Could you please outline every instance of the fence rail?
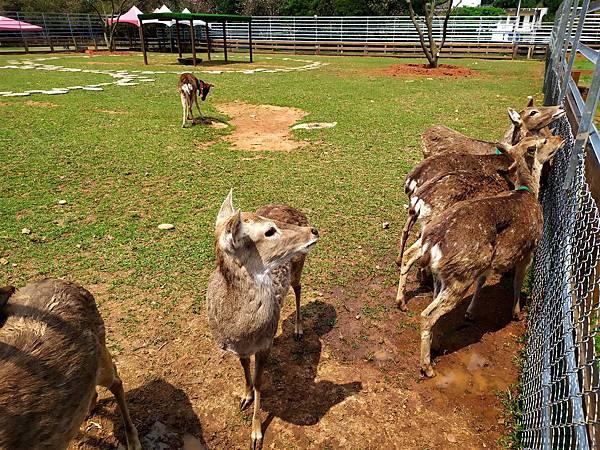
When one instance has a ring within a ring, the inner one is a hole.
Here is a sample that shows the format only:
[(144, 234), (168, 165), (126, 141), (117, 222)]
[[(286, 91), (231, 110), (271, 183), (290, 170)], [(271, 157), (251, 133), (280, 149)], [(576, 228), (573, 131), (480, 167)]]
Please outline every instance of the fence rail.
[[(405, 16), (377, 17), (271, 17), (255, 16), (252, 20), (253, 40), (259, 50), (261, 45), (275, 43), (282, 46), (293, 44), (311, 51), (342, 44), (351, 47), (364, 42), (368, 53), (378, 53), (377, 48), (380, 43), (389, 48), (397, 47), (402, 54), (403, 46), (411, 47), (418, 42), (418, 37), (410, 18)], [(44, 29), (40, 32), (0, 31), (0, 48), (12, 46), (28, 47), (43, 46), (68, 46), (103, 45), (103, 37), (100, 19), (96, 15), (48, 13), (21, 13), (5, 11), (1, 15), (39, 25)], [(473, 44), (510, 46), (515, 45), (544, 45), (549, 42), (553, 24), (547, 23), (526, 24), (516, 25), (516, 16), (474, 17), (452, 16), (449, 22), (447, 44)], [(592, 45), (600, 45), (600, 15), (591, 15), (586, 18), (582, 28), (581, 41)], [(231, 23), (227, 24), (227, 41), (248, 41), (248, 29), (246, 24)], [(136, 29), (129, 25), (122, 25), (119, 30), (119, 41), (125, 45), (139, 46), (139, 37)], [(149, 34), (151, 40), (167, 42), (172, 46), (174, 30), (158, 23)], [(222, 38), (221, 24), (215, 23), (211, 25), (211, 38), (217, 42)], [(439, 39), (441, 33), (442, 23), (439, 19), (434, 19), (433, 36)], [(202, 33), (202, 27), (196, 27), (196, 33)], [(187, 33), (187, 27), (181, 27)]]
[[(597, 203), (600, 199), (600, 189), (593, 193), (591, 186), (596, 183), (600, 174), (600, 141), (593, 120), (600, 95), (600, 52), (592, 50), (581, 41), (582, 29), (577, 20), (595, 8), (600, 10), (600, 3), (584, 0), (581, 10), (576, 9), (579, 0), (565, 0), (557, 15), (550, 43), (544, 87), (546, 104), (565, 103), (569, 117), (561, 120), (554, 132), (566, 137), (567, 143), (555, 159), (546, 188), (540, 198), (544, 213), (544, 232), (535, 257), (532, 296), (528, 321), (528, 340), (526, 348), (526, 362), (522, 378), (523, 417), (523, 449), (600, 449), (600, 214)], [(582, 55), (595, 64), (587, 98), (582, 97), (571, 76), (576, 54)]]

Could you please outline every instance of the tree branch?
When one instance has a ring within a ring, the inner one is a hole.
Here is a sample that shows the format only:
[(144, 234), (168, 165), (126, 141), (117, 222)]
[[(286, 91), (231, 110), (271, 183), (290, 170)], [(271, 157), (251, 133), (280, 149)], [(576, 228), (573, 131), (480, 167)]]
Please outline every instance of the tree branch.
[(428, 61), (431, 63), (433, 62), (428, 48), (425, 42), (425, 38), (420, 26), (417, 20), (417, 16), (416, 15), (413, 7), (412, 0), (406, 0), (409, 8), (409, 14), (412, 22), (418, 34), (420, 43), (423, 50)]
[[(444, 46), (446, 41), (448, 24), (449, 19), (451, 12), (454, 8), (452, 6), (452, 0), (449, 0), (449, 4), (447, 8), (444, 20), (442, 32), (442, 40), (439, 47), (439, 51), (440, 53)], [(462, 2), (458, 1), (460, 2), (456, 5), (458, 6)]]

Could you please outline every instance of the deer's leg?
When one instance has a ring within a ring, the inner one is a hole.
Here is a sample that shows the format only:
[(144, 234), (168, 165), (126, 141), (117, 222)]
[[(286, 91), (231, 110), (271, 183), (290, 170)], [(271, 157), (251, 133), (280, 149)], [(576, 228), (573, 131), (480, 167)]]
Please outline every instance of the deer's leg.
[(465, 318), (468, 320), (474, 320), (474, 315), (473, 313), (476, 306), (477, 300), (479, 298), (480, 292), (486, 281), (486, 276), (481, 276), (477, 278), (476, 286), (474, 294), (465, 314)]
[(456, 307), (465, 291), (464, 286), (456, 287), (449, 287), (445, 283), (439, 295), (434, 300), (421, 314), (421, 350), (420, 361), (421, 371), (426, 377), (431, 378), (435, 376), (435, 372), (431, 363), (431, 354), (432, 328), (441, 317)]
[(244, 371), (245, 381), (245, 391), (244, 395), (241, 400), (240, 405), (240, 410), (244, 410), (253, 402), (254, 398), (253, 384), (250, 369), (250, 357), (240, 357), (239, 359)]
[(184, 93), (182, 93), (180, 94), (183, 112), (182, 127), (182, 128), (185, 127), (186, 118), (187, 114), (187, 105), (186, 98)]
[(142, 450), (137, 431), (130, 416), (126, 402), (122, 381), (119, 376), (110, 354), (104, 345), (101, 350), (99, 369), (97, 384), (102, 386), (108, 388), (115, 397), (124, 422), (127, 442), (127, 450)]
[(396, 264), (401, 266), (405, 247), (408, 239), (409, 233), (412, 227), (416, 221), (416, 215), (409, 212), (409, 215), (405, 224), (403, 228), (401, 237), (399, 254), (396, 259)]
[(294, 338), (298, 341), (303, 338), (303, 326), (300, 307), (301, 297), (301, 275), (305, 260), (305, 255), (291, 261), (291, 283), (295, 296), (295, 302), (296, 310), (295, 323)]
[(513, 287), (514, 294), (513, 307), (512, 314), (513, 320), (520, 320), (521, 309), (520, 304), (520, 300), (521, 290), (524, 278), (530, 261), (530, 256), (524, 260), (518, 263), (515, 267), (515, 271)]
[(262, 424), (259, 417), (260, 411), (260, 405), (262, 382), (262, 377), (269, 353), (268, 349), (267, 351), (260, 352), (255, 355), (255, 366), (253, 379), (254, 385), (254, 407), (252, 423), (252, 449), (254, 450), (261, 449), (263, 440), (262, 431)]
[(404, 311), (407, 311), (404, 292), (409, 270), (417, 259), (421, 257), (421, 240), (419, 239), (404, 253), (401, 267), (401, 271), (399, 279), (397, 295), (396, 299), (398, 308)]
[(199, 107), (198, 97), (197, 96), (197, 92), (195, 92), (194, 95), (194, 101), (196, 105), (199, 115), (199, 116), (202, 120), (203, 116)]

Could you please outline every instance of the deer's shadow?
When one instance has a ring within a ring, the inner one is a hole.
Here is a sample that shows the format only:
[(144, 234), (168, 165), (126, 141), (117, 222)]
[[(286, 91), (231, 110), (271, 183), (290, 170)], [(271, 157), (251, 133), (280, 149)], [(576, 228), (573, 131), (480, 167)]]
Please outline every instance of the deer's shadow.
[(315, 381), (322, 348), (320, 338), (331, 330), (336, 319), (335, 309), (330, 305), (321, 301), (314, 301), (301, 308), (304, 321), (304, 338), (298, 343), (294, 339), (295, 312), (286, 318), (282, 324), (283, 332), (275, 339), (273, 348), (265, 374), (269, 381), (266, 385), (261, 407), (270, 414), (266, 423), (267, 427), (273, 417), (278, 417), (287, 422), (298, 425), (314, 425), (335, 405), (362, 389), (362, 383), (356, 382), (337, 384), (330, 381)]
[[(184, 441), (193, 441), (195, 445), (189, 448), (208, 448), (203, 437), (202, 426), (185, 391), (176, 387), (162, 379), (158, 379), (125, 393), (131, 416), (136, 426), (144, 450), (174, 450), (184, 448)], [(110, 396), (98, 402), (92, 414), (106, 417), (112, 420), (115, 425), (115, 435), (120, 442), (125, 443), (125, 436), (122, 419), (117, 407), (113, 413), (107, 409), (107, 405), (115, 403), (114, 397)], [(82, 436), (88, 446), (100, 449), (111, 448), (102, 443), (100, 439), (90, 436)]]
[[(449, 354), (480, 341), (485, 334), (497, 331), (507, 326), (512, 320), (513, 293), (512, 285), (508, 288), (505, 281), (501, 280), (497, 284), (484, 287), (481, 291), (474, 313), (474, 317), (472, 321), (465, 320), (465, 313), (471, 301), (471, 295), (465, 298), (451, 311), (439, 319), (433, 330), (433, 337), (432, 348), (436, 354)], [(524, 299), (522, 295), (521, 302), (523, 307)]]

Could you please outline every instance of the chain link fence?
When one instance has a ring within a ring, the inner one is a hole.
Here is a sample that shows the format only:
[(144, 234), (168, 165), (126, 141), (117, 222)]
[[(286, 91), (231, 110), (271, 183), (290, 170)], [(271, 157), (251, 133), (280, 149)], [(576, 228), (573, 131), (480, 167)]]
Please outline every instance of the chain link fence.
[(582, 11), (575, 10), (577, 0), (566, 0), (557, 19), (553, 32), (545, 80), (545, 104), (565, 103), (571, 122), (566, 118), (561, 119), (553, 131), (566, 139), (566, 145), (556, 157), (540, 199), (544, 213), (544, 232), (534, 259), (534, 280), (528, 322), (528, 340), (526, 348), (526, 358), (521, 387), (523, 403), (522, 430), (522, 447), (528, 449), (600, 449), (600, 212), (588, 183), (590, 174), (600, 175), (598, 133), (593, 123), (600, 90), (600, 68), (596, 65), (587, 99), (582, 98), (571, 76), (576, 54), (582, 55), (597, 63), (599, 52), (592, 53), (580, 40), (581, 32), (574, 19), (593, 10), (589, 0), (584, 0)]

